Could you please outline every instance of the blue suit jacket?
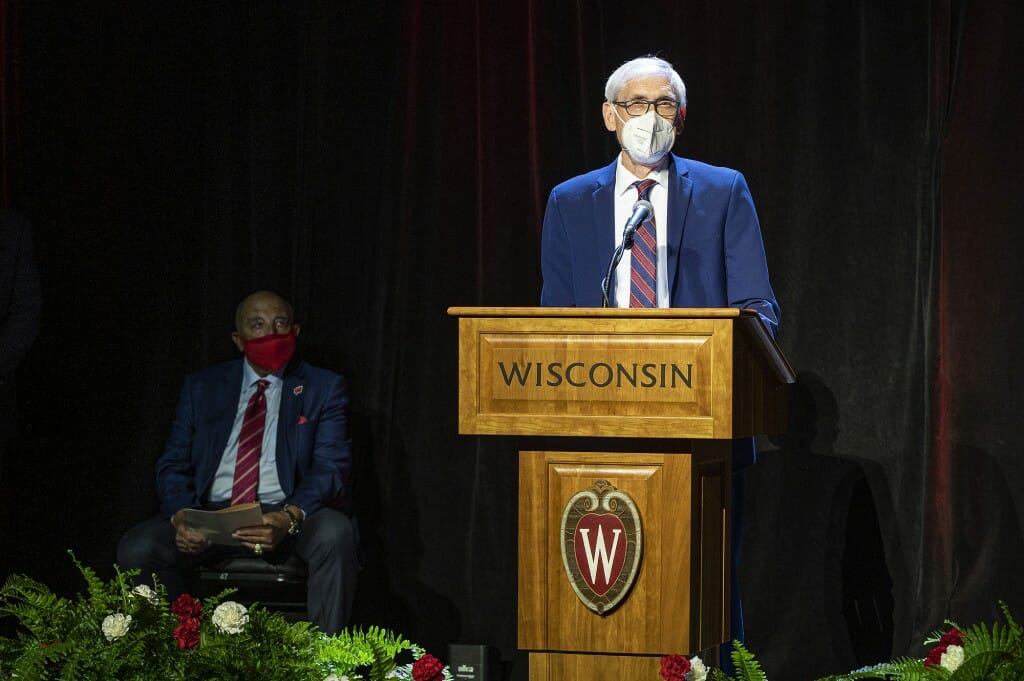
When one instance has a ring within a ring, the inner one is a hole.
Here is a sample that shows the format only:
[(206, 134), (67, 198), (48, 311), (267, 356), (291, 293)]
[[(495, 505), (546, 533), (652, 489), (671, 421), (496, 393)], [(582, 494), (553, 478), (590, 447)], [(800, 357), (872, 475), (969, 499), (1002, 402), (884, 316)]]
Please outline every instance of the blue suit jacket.
[[(771, 288), (761, 232), (750, 191), (741, 173), (732, 169), (717, 167), (670, 154), (668, 163), (667, 272), (671, 307), (731, 307), (756, 310), (774, 336), (779, 320), (779, 307)], [(542, 241), (542, 305), (557, 307), (600, 307), (602, 303), (602, 281), (615, 248), (614, 195), (617, 160), (607, 166), (569, 180), (555, 187), (550, 194), (544, 218)], [(740, 470), (756, 461), (753, 439), (734, 440), (733, 467)]]
[[(297, 361), (284, 374), (277, 430), (276, 460), (280, 484), (286, 496), (285, 502), (296, 505), (309, 514), (324, 506), (343, 508), (350, 464), (350, 449), (346, 425), (347, 398), (343, 378), (338, 374)], [(162, 513), (168, 517), (184, 507), (199, 507), (210, 486), (226, 446), (235, 417), (242, 383), (243, 358), (208, 368), (186, 377), (165, 451), (157, 462), (157, 488)]]
[[(779, 308), (770, 284), (762, 237), (751, 195), (742, 173), (670, 155), (668, 169), (667, 270), (671, 307), (733, 307), (757, 310), (773, 334), (779, 320)], [(543, 306), (570, 307), (601, 307), (602, 299), (601, 284), (615, 247), (614, 192), (616, 161), (607, 166), (569, 180), (555, 187), (550, 194), (544, 218), (542, 241)]]

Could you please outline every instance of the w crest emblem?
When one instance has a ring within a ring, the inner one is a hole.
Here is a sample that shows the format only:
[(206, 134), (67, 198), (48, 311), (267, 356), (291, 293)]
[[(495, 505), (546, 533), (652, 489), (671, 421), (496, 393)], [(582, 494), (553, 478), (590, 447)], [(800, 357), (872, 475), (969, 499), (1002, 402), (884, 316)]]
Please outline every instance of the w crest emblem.
[(640, 516), (635, 504), (629, 496), (603, 480), (597, 480), (592, 487), (573, 495), (563, 511), (560, 538), (562, 561), (572, 588), (586, 606), (599, 615), (607, 615), (625, 599), (637, 578), (642, 554), (642, 532)]

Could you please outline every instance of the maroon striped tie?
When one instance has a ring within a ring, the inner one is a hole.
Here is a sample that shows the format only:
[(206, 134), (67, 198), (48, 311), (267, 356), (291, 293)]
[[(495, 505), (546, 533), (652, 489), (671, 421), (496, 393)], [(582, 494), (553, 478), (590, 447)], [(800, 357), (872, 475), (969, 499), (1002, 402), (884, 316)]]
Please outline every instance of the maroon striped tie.
[(259, 477), (260, 459), (267, 409), (265, 391), (270, 382), (262, 378), (257, 383), (256, 391), (249, 400), (245, 412), (239, 438), (232, 492), (231, 505), (255, 502)]
[[(631, 251), (630, 308), (648, 308), (657, 306), (657, 244), (655, 219), (653, 215), (636, 230), (634, 245)], [(639, 200), (649, 200), (650, 189), (656, 184), (655, 180), (648, 179), (634, 183), (637, 189)]]

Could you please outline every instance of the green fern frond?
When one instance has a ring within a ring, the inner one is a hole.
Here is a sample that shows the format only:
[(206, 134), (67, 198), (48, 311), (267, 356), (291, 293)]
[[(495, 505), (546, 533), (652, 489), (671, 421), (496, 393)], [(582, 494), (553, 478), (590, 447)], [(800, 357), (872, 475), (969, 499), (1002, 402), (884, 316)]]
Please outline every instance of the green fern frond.
[(708, 677), (709, 681), (734, 681), (726, 674), (721, 669), (714, 667), (710, 667), (709, 670)]
[[(205, 599), (204, 602), (204, 606), (210, 606), (211, 610), (216, 608), (221, 603), (225, 601), (230, 596), (239, 591), (239, 589), (235, 587), (227, 587), (216, 595)], [(259, 603), (253, 602), (252, 607), (260, 606)]]
[(365, 630), (358, 628), (346, 629), (334, 636), (320, 640), (315, 655), (327, 669), (341, 675), (347, 675), (357, 668), (373, 665), (378, 650), (393, 658), (403, 651), (414, 648), (410, 642), (388, 630), (376, 626), (372, 626)]
[(1015, 620), (1012, 615), (1007, 604), (1003, 601), (999, 601), (999, 605), (1007, 624), (1011, 643), (1010, 648), (1010, 654), (1016, 658), (1024, 657), (1022, 653), (1024, 650), (1024, 631), (1021, 627)]
[(1022, 634), (1022, 630), (1013, 617), (1007, 604), (1002, 601), (998, 601), (1001, 610), (1008, 625), (1015, 633), (1019, 638)]
[(973, 657), (974, 655), (990, 651), (997, 651), (1007, 654), (1014, 644), (1014, 638), (1010, 629), (995, 622), (990, 630), (985, 623), (978, 623), (961, 632), (966, 657)]
[(72, 603), (67, 599), (56, 595), (44, 585), (30, 578), (19, 575), (11, 575), (0, 590), (0, 615), (8, 615), (14, 617), (22, 627), (29, 632), (38, 640), (44, 641), (57, 638), (56, 634), (61, 633), (65, 621), (72, 619), (68, 614), (73, 608)]
[(992, 673), (1004, 658), (1004, 653), (994, 650), (979, 653), (967, 659), (950, 677), (951, 681), (987, 681)]
[(393, 658), (388, 655), (384, 647), (378, 640), (370, 639), (367, 642), (372, 652), (373, 660), (371, 665), (370, 676), (371, 681), (385, 681), (394, 669), (395, 665)]
[(924, 667), (921, 659), (902, 657), (892, 661), (861, 668), (850, 672), (820, 678), (815, 681), (854, 681), (862, 679), (892, 679), (902, 681), (922, 681), (932, 678)]
[(740, 641), (734, 639), (731, 657), (736, 673), (736, 681), (767, 681), (767, 678), (760, 665), (753, 654), (748, 651)]
[(412, 645), (409, 641), (389, 630), (376, 626), (372, 626), (367, 631), (366, 635), (367, 639), (375, 642), (381, 646), (386, 653), (392, 657), (403, 651), (411, 649)]
[(1024, 678), (1024, 657), (1017, 657), (1005, 662), (997, 667), (986, 681), (1019, 681)]
[(818, 681), (854, 681), (862, 679), (891, 679), (893, 674), (891, 663), (882, 663), (865, 667), (845, 673), (827, 676), (815, 680)]
[(111, 595), (107, 586), (97, 575), (95, 571), (81, 563), (77, 558), (72, 550), (67, 551), (71, 557), (72, 561), (81, 574), (86, 584), (86, 592), (88, 595), (88, 600), (97, 611), (102, 611), (110, 608)]
[(966, 657), (971, 657), (977, 654), (992, 651), (997, 651), (1005, 655), (1011, 655), (1014, 651), (1019, 649), (1021, 644), (1021, 633), (1019, 629), (1011, 625), (1002, 625), (997, 622), (990, 629), (983, 623), (977, 624), (962, 632)]

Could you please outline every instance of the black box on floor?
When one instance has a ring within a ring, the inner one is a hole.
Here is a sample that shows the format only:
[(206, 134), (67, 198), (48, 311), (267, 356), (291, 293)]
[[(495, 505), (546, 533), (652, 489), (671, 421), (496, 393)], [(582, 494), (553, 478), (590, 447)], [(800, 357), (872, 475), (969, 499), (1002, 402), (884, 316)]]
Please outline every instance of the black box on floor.
[(499, 681), (500, 668), (496, 649), (490, 646), (480, 645), (450, 644), (448, 648), (449, 667), (453, 677), (458, 681)]

